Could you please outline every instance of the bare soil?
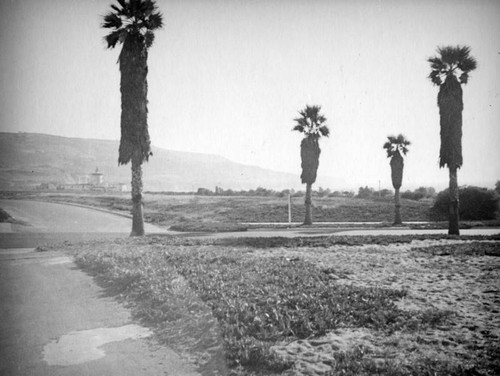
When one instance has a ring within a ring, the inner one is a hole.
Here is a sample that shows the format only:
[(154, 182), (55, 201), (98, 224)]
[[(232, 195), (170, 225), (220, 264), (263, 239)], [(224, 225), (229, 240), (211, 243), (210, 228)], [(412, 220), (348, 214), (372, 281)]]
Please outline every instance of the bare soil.
[[(468, 242), (448, 240), (427, 240), (403, 244), (385, 246), (381, 245), (367, 245), (359, 247), (337, 246), (326, 248), (306, 248), (263, 250), (256, 251), (256, 255), (263, 257), (280, 254), (285, 257), (301, 257), (331, 271), (331, 276), (339, 283), (358, 286), (403, 289), (407, 290), (407, 296), (397, 303), (400, 308), (411, 311), (437, 310), (450, 315), (449, 323), (435, 329), (410, 333), (395, 333), (388, 335), (363, 328), (344, 328), (336, 330), (321, 338), (283, 343), (274, 347), (275, 351), (282, 356), (295, 362), (295, 366), (287, 374), (300, 375), (323, 375), (331, 369), (332, 353), (362, 348), (375, 360), (390, 358), (399, 364), (412, 364), (418, 357), (463, 364), (489, 355), (500, 350), (500, 257), (494, 256), (500, 252), (500, 243), (479, 244), (479, 242)], [(489, 256), (479, 250), (485, 246), (491, 251)]]

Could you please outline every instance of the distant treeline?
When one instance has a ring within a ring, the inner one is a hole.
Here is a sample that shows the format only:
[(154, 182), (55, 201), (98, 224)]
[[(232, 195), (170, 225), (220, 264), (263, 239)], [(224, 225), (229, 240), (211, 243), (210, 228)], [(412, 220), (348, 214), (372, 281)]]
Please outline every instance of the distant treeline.
[[(413, 191), (407, 190), (401, 193), (401, 198), (413, 200), (418, 200), (426, 198), (435, 198), (437, 194), (435, 189), (432, 187), (420, 187)], [(365, 186), (367, 187), (360, 187), (356, 196), (358, 198), (374, 198), (379, 197), (383, 198), (387, 197), (391, 197), (394, 195), (394, 191), (387, 189), (383, 189), (379, 191), (375, 191), (373, 188)]]
[[(196, 192), (173, 192), (169, 191), (157, 192), (145, 192), (151, 194), (187, 195), (218, 196), (256, 196), (279, 197), (287, 197), (290, 193), (292, 197), (300, 197), (305, 195), (305, 192), (301, 190), (297, 191), (293, 189), (286, 189), (281, 191), (263, 188), (262, 186), (255, 189), (245, 190), (224, 189), (220, 187), (215, 187), (215, 190), (211, 190), (207, 188), (198, 188)], [(352, 191), (333, 191), (329, 189), (320, 188), (312, 193), (318, 197), (355, 197), (355, 193)]]
[[(216, 186), (214, 190), (202, 187), (193, 192), (173, 192), (169, 191), (161, 192), (147, 192), (153, 194), (186, 195), (217, 196), (254, 196), (277, 197), (287, 197), (290, 193), (292, 197), (303, 197), (306, 193), (301, 190), (287, 189), (279, 191), (260, 187), (248, 190), (240, 190), (226, 189)], [(378, 191), (371, 187), (360, 187), (357, 195), (354, 191), (346, 190), (342, 191), (319, 187), (317, 190), (313, 190), (313, 195), (320, 198), (327, 197), (367, 198), (386, 198), (394, 196), (394, 191), (387, 189), (383, 189)], [(432, 198), (436, 197), (436, 192), (434, 188), (430, 187), (421, 187), (413, 191), (408, 190), (402, 193), (401, 197), (406, 199), (419, 200), (423, 198)]]

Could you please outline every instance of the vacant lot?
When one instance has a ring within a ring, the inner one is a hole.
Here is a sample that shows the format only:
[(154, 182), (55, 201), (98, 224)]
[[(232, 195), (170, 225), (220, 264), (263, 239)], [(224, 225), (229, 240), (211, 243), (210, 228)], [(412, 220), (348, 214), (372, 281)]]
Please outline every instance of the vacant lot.
[[(288, 198), (266, 197), (199, 196), (186, 195), (145, 194), (144, 198), (145, 206), (145, 221), (163, 226), (196, 224), (209, 223), (234, 224), (253, 222), (288, 222)], [(314, 198), (313, 218), (315, 222), (343, 222), (350, 221), (359, 222), (369, 221), (393, 223), (394, 215), (394, 205), (392, 199), (381, 199), (373, 200), (350, 198)], [(59, 193), (17, 193), (10, 197), (37, 199), (58, 202), (68, 202), (104, 208), (129, 214), (131, 208), (130, 194), (83, 194), (73, 193), (69, 194)], [(407, 200), (402, 200), (402, 211), (403, 221), (427, 221), (429, 209), (433, 202), (427, 200), (417, 201)], [(301, 222), (304, 218), (304, 197), (294, 197), (292, 201), (292, 221)]]
[(467, 237), (382, 236), (378, 237), (346, 237), (283, 239), (182, 239), (171, 237), (157, 237), (67, 245), (61, 249), (73, 253), (79, 265), (96, 276), (100, 283), (132, 308), (134, 316), (155, 329), (159, 338), (196, 364), (207, 375), (214, 374), (214, 360), (222, 351), (234, 375), (497, 375), (500, 371), (500, 237)]

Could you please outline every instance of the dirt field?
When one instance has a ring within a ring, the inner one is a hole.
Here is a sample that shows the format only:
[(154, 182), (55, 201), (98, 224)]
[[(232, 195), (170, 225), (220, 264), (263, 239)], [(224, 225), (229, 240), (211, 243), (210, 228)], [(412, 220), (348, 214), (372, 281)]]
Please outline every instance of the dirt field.
[[(407, 296), (398, 302), (398, 307), (411, 311), (434, 309), (451, 314), (449, 324), (433, 330), (411, 334), (394, 333), (389, 337), (363, 328), (349, 328), (336, 330), (321, 338), (297, 341), (274, 347), (279, 354), (293, 360), (296, 365), (290, 374), (324, 375), (331, 367), (331, 353), (341, 350), (351, 350), (361, 345), (374, 360), (391, 358), (398, 363), (411, 364), (418, 358), (427, 358), (462, 364), (485, 357), (488, 353), (500, 351), (500, 257), (475, 254), (474, 250), (479, 248), (476, 243), (445, 240), (427, 240), (398, 245), (367, 245), (360, 247), (332, 247), (328, 249), (289, 249), (273, 250), (272, 255), (280, 254), (289, 258), (300, 257), (326, 268), (332, 268), (331, 277), (339, 283), (359, 286), (404, 289), (408, 291)], [(446, 250), (459, 246), (463, 251), (458, 255), (449, 254)], [(265, 257), (271, 254), (268, 250), (259, 250), (255, 256)], [(500, 243), (491, 243), (490, 247), (500, 253)]]

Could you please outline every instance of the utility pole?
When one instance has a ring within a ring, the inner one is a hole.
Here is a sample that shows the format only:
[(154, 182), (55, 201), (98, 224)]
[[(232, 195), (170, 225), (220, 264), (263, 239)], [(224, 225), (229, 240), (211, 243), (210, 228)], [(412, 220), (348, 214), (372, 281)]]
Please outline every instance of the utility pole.
[(291, 228), (291, 220), (292, 222), (291, 213), (291, 188), (288, 195), (288, 216), (289, 228)]

